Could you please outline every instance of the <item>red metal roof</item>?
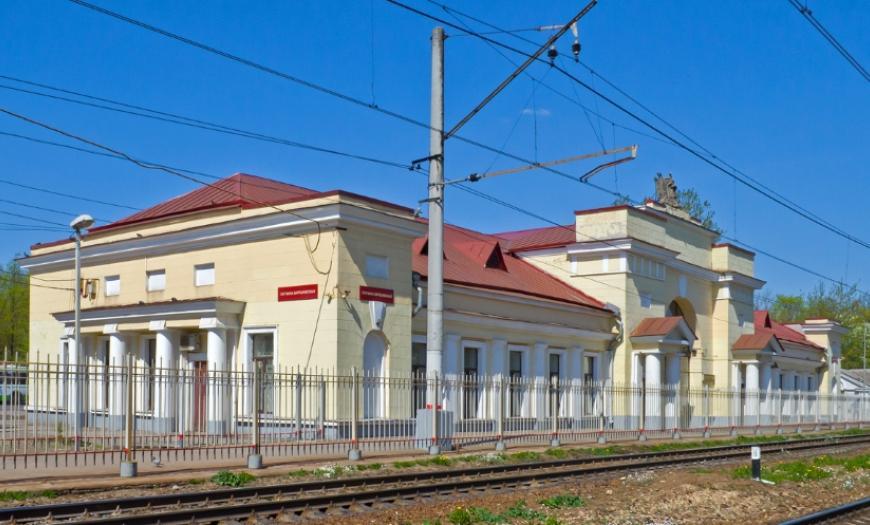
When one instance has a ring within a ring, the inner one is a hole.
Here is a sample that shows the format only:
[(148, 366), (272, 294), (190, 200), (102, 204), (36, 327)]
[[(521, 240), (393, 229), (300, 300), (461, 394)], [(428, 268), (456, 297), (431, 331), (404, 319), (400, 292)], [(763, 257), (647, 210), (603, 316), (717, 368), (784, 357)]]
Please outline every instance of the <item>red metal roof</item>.
[(643, 319), (635, 328), (631, 333), (629, 337), (662, 336), (667, 335), (677, 327), (683, 318), (678, 316), (670, 316), (668, 317), (648, 317)]
[(298, 199), (312, 197), (319, 194), (317, 191), (277, 181), (243, 173), (238, 173), (156, 205), (104, 226), (90, 229), (89, 232), (97, 232), (142, 222), (198, 211), (228, 207), (249, 208), (288, 202)]
[[(603, 303), (526, 262), (506, 252), (500, 242), (502, 237), (484, 234), (451, 225), (445, 225), (444, 234), (444, 282), (487, 289), (504, 291), (601, 309), (605, 309)], [(415, 240), (412, 246), (413, 252), (413, 270), (426, 277), (428, 256), (422, 253), (427, 241), (426, 236)], [(487, 266), (487, 262), (493, 260), (493, 250), (497, 250), (503, 266), (495, 265)]]
[(574, 224), (562, 227), (556, 226), (497, 233), (492, 235), (504, 241), (503, 245), (506, 250), (510, 252), (516, 252), (534, 248), (555, 247), (565, 246), (576, 241), (576, 235), (574, 231)]
[(826, 350), (821, 346), (816, 344), (811, 341), (802, 333), (771, 319), (768, 311), (764, 310), (759, 310), (754, 312), (754, 320), (755, 334), (742, 334), (734, 344), (733, 348), (739, 350), (743, 349), (750, 350), (760, 350), (765, 348), (773, 337), (780, 341), (785, 341), (809, 347), (818, 350)]

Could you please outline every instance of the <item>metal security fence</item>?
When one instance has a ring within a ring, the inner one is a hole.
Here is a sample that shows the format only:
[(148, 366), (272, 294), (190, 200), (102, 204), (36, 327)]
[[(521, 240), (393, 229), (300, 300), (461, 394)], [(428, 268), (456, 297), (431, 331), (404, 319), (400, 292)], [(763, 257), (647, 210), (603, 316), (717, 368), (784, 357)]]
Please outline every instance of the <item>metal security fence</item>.
[(384, 377), (368, 373), (257, 367), (251, 370), (210, 370), (195, 363), (185, 368), (141, 367), (132, 360), (126, 363), (72, 366), (61, 363), (3, 364), (4, 375), (0, 376), (0, 468), (61, 467), (116, 463), (127, 458), (156, 463), (242, 457), (252, 454), (271, 456), (346, 457), (349, 452), (425, 450), (435, 444), (439, 449), (505, 447), (517, 445), (691, 436), (702, 436), (840, 428), (860, 425), (870, 420), (870, 403), (867, 395), (826, 396), (811, 391), (650, 388), (568, 379), (500, 375), (428, 377), (409, 375)]

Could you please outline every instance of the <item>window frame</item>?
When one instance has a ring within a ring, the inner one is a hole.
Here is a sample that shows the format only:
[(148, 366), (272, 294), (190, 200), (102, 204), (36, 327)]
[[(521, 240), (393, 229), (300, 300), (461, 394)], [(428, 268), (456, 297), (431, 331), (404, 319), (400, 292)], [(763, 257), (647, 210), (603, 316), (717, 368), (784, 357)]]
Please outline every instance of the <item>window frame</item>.
[[(194, 286), (197, 287), (211, 286), (215, 285), (216, 281), (216, 267), (215, 263), (211, 262), (212, 263), (203, 263), (194, 265)], [(199, 283), (199, 276), (201, 270), (211, 270), (211, 283)]]
[[(156, 270), (152, 270), (146, 271), (146, 291), (150, 293), (155, 292), (165, 291), (166, 287), (166, 269), (158, 269)], [(162, 287), (158, 288), (152, 288), (152, 283), (151, 278), (158, 275), (162, 276)]]
[[(390, 258), (387, 256), (367, 253), (365, 255), (363, 272), (365, 277), (368, 277), (377, 279), (388, 280), (390, 275)], [(370, 262), (378, 261), (378, 263), (373, 265)]]
[[(106, 275), (103, 280), (104, 282), (104, 297), (113, 297), (121, 295), (121, 281), (120, 274)], [(110, 293), (110, 287), (109, 285), (110, 281), (117, 283), (113, 293)]]

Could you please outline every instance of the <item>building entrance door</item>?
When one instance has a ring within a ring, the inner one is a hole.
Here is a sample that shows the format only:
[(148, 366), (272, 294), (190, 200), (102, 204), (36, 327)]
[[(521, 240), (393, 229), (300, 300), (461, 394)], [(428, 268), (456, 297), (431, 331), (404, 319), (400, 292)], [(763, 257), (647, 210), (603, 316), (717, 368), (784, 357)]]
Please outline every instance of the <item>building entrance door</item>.
[(193, 362), (194, 372), (193, 383), (193, 409), (192, 413), (193, 419), (193, 428), (194, 432), (203, 432), (206, 430), (208, 377), (208, 362), (204, 360)]

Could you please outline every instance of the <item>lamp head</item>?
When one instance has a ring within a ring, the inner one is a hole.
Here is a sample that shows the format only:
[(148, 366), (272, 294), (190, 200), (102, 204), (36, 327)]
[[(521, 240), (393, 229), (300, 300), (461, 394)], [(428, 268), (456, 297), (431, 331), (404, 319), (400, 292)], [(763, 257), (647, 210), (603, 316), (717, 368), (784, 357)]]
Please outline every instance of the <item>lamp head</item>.
[(94, 223), (94, 219), (90, 215), (86, 214), (82, 214), (77, 217), (70, 223), (70, 227), (77, 231), (90, 228)]

